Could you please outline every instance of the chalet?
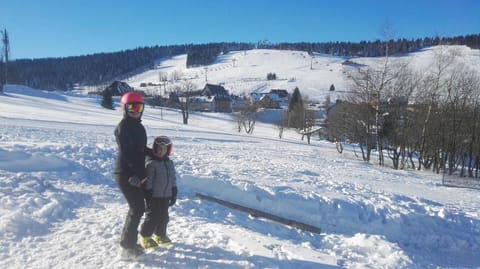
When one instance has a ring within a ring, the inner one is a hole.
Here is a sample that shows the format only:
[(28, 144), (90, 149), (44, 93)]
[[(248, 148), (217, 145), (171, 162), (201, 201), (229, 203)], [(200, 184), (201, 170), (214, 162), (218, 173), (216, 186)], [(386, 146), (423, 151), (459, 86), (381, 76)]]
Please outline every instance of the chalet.
[(273, 89), (269, 91), (271, 92), (265, 93), (251, 93), (251, 99), (252, 103), (257, 103), (260, 107), (265, 108), (271, 108), (278, 109), (282, 107), (288, 106), (289, 95), (287, 91), (286, 90), (274, 89)]
[(276, 94), (277, 94), (280, 99), (284, 99), (288, 100), (289, 99), (289, 95), (287, 90), (283, 89), (271, 89), (269, 93)]
[(201, 95), (213, 99), (213, 103), (214, 111), (217, 112), (228, 112), (228, 113), (232, 112), (232, 101), (230, 96), (227, 91), (223, 86), (219, 85), (210, 84), (206, 84), (203, 90), (202, 91)]
[(239, 96), (233, 95), (231, 96), (232, 102), (232, 111), (235, 112), (244, 111), (248, 109), (250, 102), (250, 100), (245, 96)]
[(280, 104), (278, 96), (275, 94), (265, 94), (259, 99), (257, 103), (260, 107), (265, 108), (276, 109), (280, 109)]
[(202, 91), (202, 95), (207, 96), (229, 96), (228, 92), (223, 86), (219, 85), (209, 84), (207, 83), (203, 89)]
[(189, 98), (189, 109), (193, 111), (211, 112), (215, 110), (214, 103), (214, 97), (202, 96), (194, 96)]
[(110, 92), (112, 96), (121, 96), (125, 93), (134, 91), (134, 88), (129, 85), (125, 82), (119, 81), (114, 81), (111, 85), (105, 88), (105, 91), (109, 91)]

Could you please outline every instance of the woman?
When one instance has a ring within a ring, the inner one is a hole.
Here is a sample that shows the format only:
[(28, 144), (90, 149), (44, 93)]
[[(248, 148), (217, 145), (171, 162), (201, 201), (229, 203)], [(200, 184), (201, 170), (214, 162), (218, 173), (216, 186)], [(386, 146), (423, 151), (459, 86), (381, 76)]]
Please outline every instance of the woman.
[(145, 159), (147, 148), (147, 137), (145, 129), (141, 122), (141, 118), (144, 110), (144, 99), (139, 93), (133, 92), (128, 92), (122, 96), (121, 101), (122, 110), (124, 111), (122, 120), (118, 124), (114, 132), (117, 144), (119, 149), (114, 172), (116, 182), (128, 202), (129, 209), (122, 232), (120, 244), (128, 256), (137, 256), (142, 253), (142, 249), (137, 243), (137, 231), (140, 220), (145, 211), (145, 197), (143, 188), (143, 184), (146, 178)]

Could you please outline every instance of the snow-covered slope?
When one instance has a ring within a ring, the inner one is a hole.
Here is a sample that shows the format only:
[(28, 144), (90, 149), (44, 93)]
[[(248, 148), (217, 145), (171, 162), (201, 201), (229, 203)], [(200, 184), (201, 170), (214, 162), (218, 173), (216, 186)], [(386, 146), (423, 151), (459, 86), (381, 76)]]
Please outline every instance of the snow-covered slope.
[[(347, 77), (354, 67), (341, 64), (348, 58), (317, 54), (310, 56), (307, 52), (270, 50), (250, 50), (230, 52), (217, 58), (216, 62), (208, 66), (202, 67), (186, 68), (186, 55), (177, 56), (167, 59), (158, 59), (157, 68), (125, 80), (133, 87), (151, 92), (158, 92), (164, 95), (164, 87), (151, 87), (139, 88), (141, 83), (147, 83), (159, 84), (159, 72), (166, 74), (169, 80), (173, 72), (192, 82), (200, 89), (204, 87), (205, 83), (222, 84), (230, 93), (239, 95), (262, 91), (268, 91), (272, 89), (285, 89), (292, 94), (294, 87), (299, 88), (303, 96), (317, 102), (323, 102), (328, 95), (332, 101), (341, 98), (351, 90), (351, 84)], [(440, 54), (454, 54), (458, 56), (457, 60), (480, 72), (480, 51), (471, 49), (465, 46), (437, 46), (424, 49), (418, 52), (404, 55), (390, 57), (390, 62), (393, 66), (397, 62), (407, 63), (420, 72), (426, 72), (436, 57)], [(372, 67), (384, 64), (384, 57), (376, 58), (357, 58), (349, 59), (356, 63)], [(267, 80), (267, 73), (275, 73), (278, 80)], [(336, 87), (334, 92), (329, 91), (332, 84)], [(167, 91), (172, 84), (167, 83)]]
[[(102, 109), (96, 98), (35, 91), (23, 87), (9, 86), (4, 95), (0, 95), (0, 195), (1, 202), (0, 239), (0, 267), (5, 268), (452, 268), (480, 268), (480, 203), (478, 190), (448, 188), (441, 185), (441, 177), (429, 172), (396, 171), (357, 160), (353, 152), (347, 150), (341, 156), (330, 142), (314, 140), (308, 145), (294, 132), (286, 132), (283, 139), (278, 139), (278, 130), (272, 126), (258, 124), (253, 135), (238, 133), (232, 120), (225, 114), (192, 114), (189, 125), (181, 125), (181, 114), (175, 111), (147, 108), (144, 117), (150, 144), (157, 135), (170, 135), (175, 145), (173, 158), (177, 166), (180, 193), (178, 204), (171, 208), (170, 236), (176, 242), (172, 248), (145, 255), (136, 262), (127, 263), (117, 260), (119, 235), (127, 209), (126, 204), (111, 176), (116, 150), (112, 130), (121, 117), (121, 112)], [(322, 234), (310, 233), (258, 218), (206, 201), (194, 200), (197, 192), (227, 200), (320, 227)]]

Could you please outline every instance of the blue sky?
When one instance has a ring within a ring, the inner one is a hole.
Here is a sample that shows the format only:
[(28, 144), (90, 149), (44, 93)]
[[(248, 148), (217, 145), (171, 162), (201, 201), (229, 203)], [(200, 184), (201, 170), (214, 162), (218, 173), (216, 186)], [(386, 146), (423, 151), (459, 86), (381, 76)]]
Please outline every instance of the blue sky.
[(11, 59), (57, 57), (76, 56), (104, 52), (112, 52), (146, 46), (218, 42), (256, 42), (264, 39), (272, 43), (287, 42), (372, 41), (385, 38), (381, 31), (384, 25), (390, 25), (392, 37), (411, 39), (438, 36), (454, 36), (480, 33), (480, 1), (473, 0), (290, 0), (91, 0), (0, 0), (0, 27), (8, 31), (10, 39)]

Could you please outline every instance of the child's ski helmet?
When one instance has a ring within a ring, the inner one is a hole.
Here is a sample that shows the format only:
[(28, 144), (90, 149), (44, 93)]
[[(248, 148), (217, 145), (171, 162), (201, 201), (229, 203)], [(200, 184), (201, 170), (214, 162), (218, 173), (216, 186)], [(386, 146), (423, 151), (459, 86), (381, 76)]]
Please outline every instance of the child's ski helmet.
[(155, 138), (152, 148), (153, 152), (154, 155), (160, 158), (165, 157), (163, 156), (168, 156), (172, 153), (173, 149), (173, 145), (170, 139), (166, 136), (159, 136)]

